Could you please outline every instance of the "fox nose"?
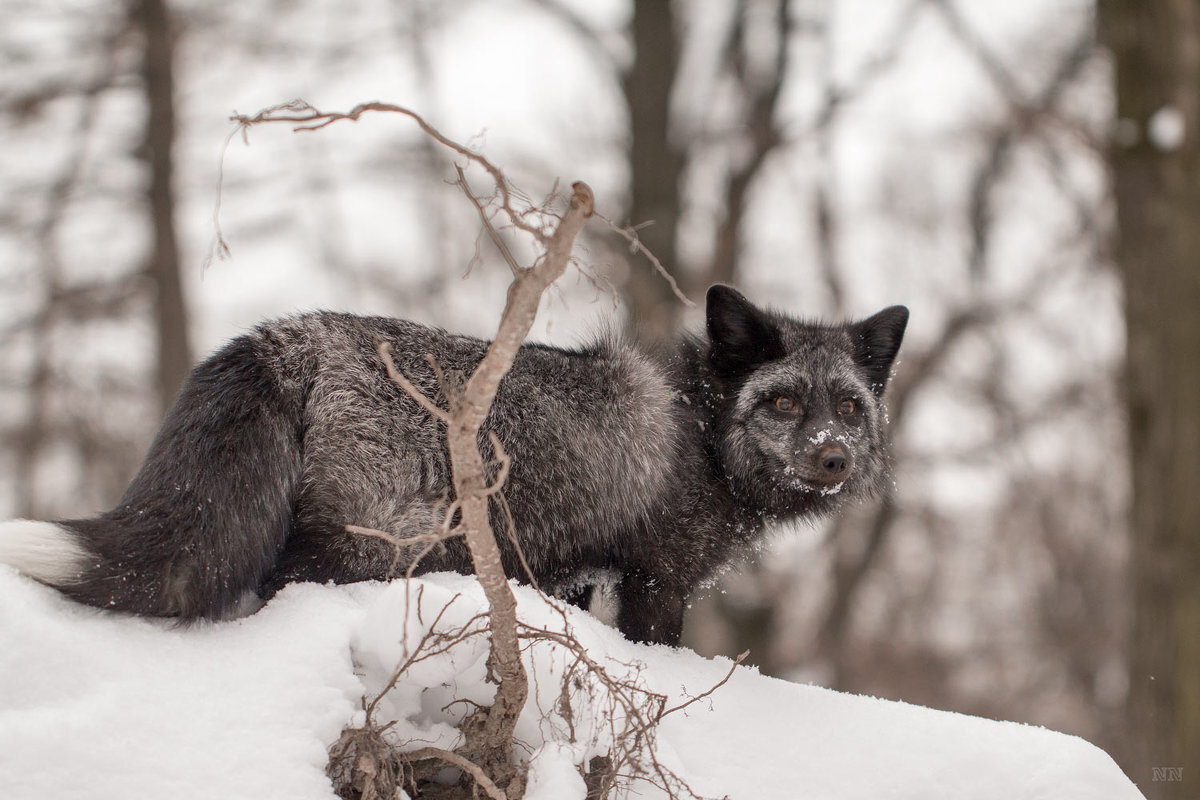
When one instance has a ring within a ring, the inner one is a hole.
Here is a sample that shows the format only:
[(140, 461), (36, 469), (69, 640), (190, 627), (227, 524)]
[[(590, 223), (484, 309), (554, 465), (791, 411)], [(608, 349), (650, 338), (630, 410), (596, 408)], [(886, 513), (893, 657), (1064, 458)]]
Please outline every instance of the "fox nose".
[(848, 453), (839, 445), (834, 444), (824, 447), (819, 451), (817, 460), (821, 469), (830, 480), (843, 480), (849, 473), (851, 465), (851, 459)]

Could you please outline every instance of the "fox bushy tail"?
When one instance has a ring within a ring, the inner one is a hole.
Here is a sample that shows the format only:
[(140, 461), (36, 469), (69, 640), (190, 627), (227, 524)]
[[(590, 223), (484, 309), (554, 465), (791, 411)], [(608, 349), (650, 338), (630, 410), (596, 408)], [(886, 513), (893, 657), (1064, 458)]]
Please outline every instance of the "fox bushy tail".
[(49, 523), (20, 520), (0, 524), (0, 560), (80, 601), (96, 606), (148, 615), (187, 618), (217, 618), (228, 615), (250, 593), (260, 586), (282, 550), (290, 525), (294, 492), (301, 468), (300, 435), (302, 392), (298, 382), (280, 370), (271, 342), (262, 332), (236, 339), (194, 370), (167, 416), (142, 467), (115, 508), (96, 518)]

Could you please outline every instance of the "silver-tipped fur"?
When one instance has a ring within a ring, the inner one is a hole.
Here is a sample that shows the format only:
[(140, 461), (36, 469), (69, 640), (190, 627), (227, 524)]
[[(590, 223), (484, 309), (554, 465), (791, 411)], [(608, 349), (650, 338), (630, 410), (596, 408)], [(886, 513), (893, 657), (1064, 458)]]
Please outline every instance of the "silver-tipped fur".
[(81, 577), (88, 555), (78, 542), (76, 534), (65, 527), (48, 522), (18, 519), (0, 523), (0, 562), (15, 567), (18, 571), (44, 583), (55, 586), (68, 585)]
[[(770, 522), (821, 517), (879, 489), (888, 479), (883, 393), (907, 322), (908, 310), (894, 306), (858, 323), (808, 323), (757, 307), (733, 289), (715, 285), (708, 291), (705, 335), (683, 337), (674, 348), (643, 348), (615, 338), (571, 349), (532, 344), (522, 345), (495, 398), (486, 428), (512, 460), (501, 503), (490, 508), (506, 571), (589, 607), (609, 594), (594, 588), (611, 582), (618, 628), (633, 640), (678, 645), (688, 598), (728, 562), (760, 541)], [(452, 483), (443, 427), (386, 375), (376, 343), (390, 342), (395, 364), (426, 396), (446, 402), (440, 375), (468, 375), (475, 369), (488, 343), (401, 320), (320, 312), (266, 323), (228, 344), (192, 371), (141, 467), (115, 508), (92, 519), (0, 524), (0, 562), (7, 562), (79, 601), (101, 608), (160, 617), (222, 619), (241, 612), (247, 592), (267, 599), (287, 582), (381, 580), (407, 571), (472, 571), (472, 557), (461, 539), (449, 538), (436, 547), (401, 547), (347, 532), (347, 523), (406, 536), (441, 528)]]

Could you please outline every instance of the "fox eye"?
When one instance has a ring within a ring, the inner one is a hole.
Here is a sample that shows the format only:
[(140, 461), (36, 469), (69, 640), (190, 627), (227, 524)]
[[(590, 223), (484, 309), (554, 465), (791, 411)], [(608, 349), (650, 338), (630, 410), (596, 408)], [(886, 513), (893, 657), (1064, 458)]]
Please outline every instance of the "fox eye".
[(858, 407), (856, 401), (850, 398), (845, 398), (840, 401), (837, 410), (840, 416), (849, 416), (855, 413)]
[(786, 395), (781, 395), (774, 399), (774, 405), (779, 411), (787, 413), (794, 413), (798, 411), (798, 404), (794, 398)]

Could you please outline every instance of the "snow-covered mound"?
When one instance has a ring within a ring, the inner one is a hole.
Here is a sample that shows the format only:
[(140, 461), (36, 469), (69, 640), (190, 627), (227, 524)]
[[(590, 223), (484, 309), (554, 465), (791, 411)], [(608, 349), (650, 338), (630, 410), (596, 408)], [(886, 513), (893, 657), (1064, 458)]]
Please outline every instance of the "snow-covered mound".
[[(324, 772), (328, 749), (345, 725), (363, 721), (362, 695), (375, 696), (442, 610), (440, 628), (463, 624), (480, 611), (483, 597), (473, 580), (445, 574), (404, 582), (337, 587), (289, 586), (256, 615), (238, 621), (181, 628), (87, 609), (0, 566), (0, 796), (9, 800), (165, 797), (329, 800), (334, 796)], [(807, 797), (841, 800), (888, 798), (1115, 800), (1143, 797), (1106, 754), (1081, 739), (1037, 728), (987, 720), (782, 682), (741, 667), (715, 693), (662, 720), (658, 740), (658, 760), (703, 796), (762, 799)], [(576, 681), (570, 727), (559, 713), (560, 676), (575, 660), (559, 648), (542, 643), (528, 649), (533, 691), (517, 732), (531, 759), (530, 799), (582, 800), (585, 788), (575, 766), (606, 750), (622, 719), (603, 692)], [(474, 636), (447, 653), (414, 664), (375, 711), (376, 721), (399, 720), (389, 734), (415, 748), (426, 745), (455, 746), (454, 724), (469, 706), (451, 699), (488, 700), (492, 688), (484, 682), (484, 644)], [(590, 656), (612, 674), (630, 676), (675, 704), (711, 688), (729, 672), (730, 661), (703, 659), (687, 651), (631, 644), (587, 615), (571, 611), (566, 615)], [(564, 616), (528, 589), (517, 589), (522, 618), (531, 626), (561, 631)], [(639, 797), (662, 797), (660, 790), (639, 782)]]

